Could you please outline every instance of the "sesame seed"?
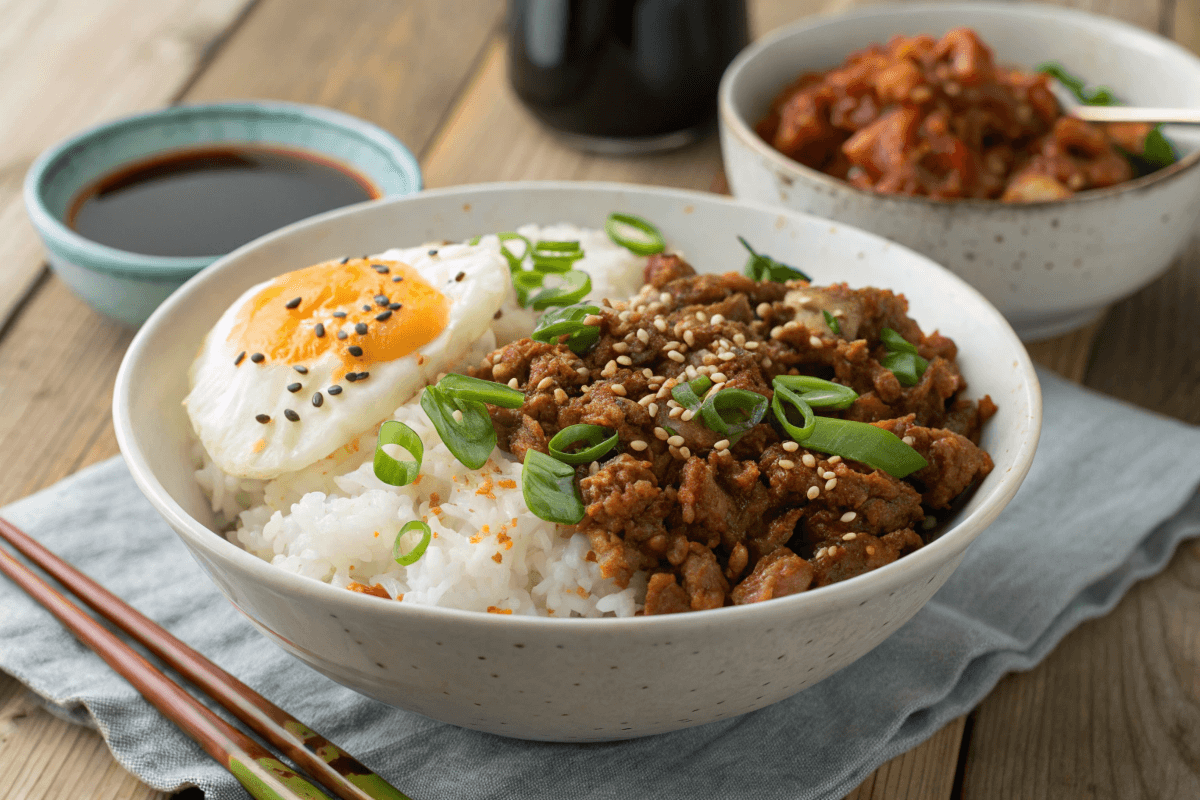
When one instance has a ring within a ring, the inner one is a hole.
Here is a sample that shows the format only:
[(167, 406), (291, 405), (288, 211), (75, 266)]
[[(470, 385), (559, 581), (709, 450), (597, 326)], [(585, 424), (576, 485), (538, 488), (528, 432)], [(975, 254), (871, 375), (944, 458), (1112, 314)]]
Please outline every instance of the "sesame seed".
[(239, 366), (246, 357), (246, 351), (242, 351), (236, 358), (234, 362), (235, 366)]
[(717, 357), (722, 361), (728, 362), (735, 358), (735, 354), (727, 351), (722, 353)]
[(671, 408), (667, 416), (672, 419), (676, 419), (680, 417), (685, 410), (681, 407)]
[(683, 363), (686, 359), (684, 355), (675, 350), (667, 351), (668, 358), (678, 363)]
[(825, 488), (826, 491), (830, 491), (837, 487), (837, 479), (833, 478), (826, 481)]
[(708, 321), (706, 314), (702, 311), (695, 312), (695, 316), (698, 321), (704, 322)]
[(318, 408), (322, 406), (324, 401), (324, 398), (321, 392), (317, 391), (312, 397), (311, 401), (313, 406)]
[(426, 252), (430, 256), (435, 256), (439, 253), (437, 249), (431, 249)]
[(403, 308), (403, 304), (398, 302), (394, 302), (388, 304), (388, 309), (392, 311), (396, 311)]
[(730, 440), (726, 439), (722, 439), (716, 442), (715, 442), (713, 446), (715, 450), (722, 451), (727, 450), (730, 446)]
[(646, 395), (638, 400), (638, 404), (644, 407), (649, 405), (654, 399), (654, 395)]
[(341, 319), (346, 317), (347, 313), (343, 311), (335, 311), (332, 315), (333, 317)]
[(685, 444), (685, 438), (679, 435), (672, 435), (666, 440), (671, 446), (679, 447)]
[(795, 462), (789, 459), (780, 459), (777, 463), (781, 468), (786, 469), (791, 469), (795, 467)]
[(798, 451), (799, 446), (796, 442), (792, 441), (787, 441), (782, 444), (783, 449), (789, 453)]
[(827, 470), (822, 473), (821, 477), (827, 480), (832, 479), (836, 477), (835, 473)]
[(745, 336), (741, 333), (736, 333), (733, 338), (734, 343), (739, 346), (743, 346), (746, 342)]
[(353, 345), (348, 348), (348, 352), (355, 357), (360, 357), (364, 354), (362, 348), (356, 345)]
[(598, 473), (600, 467), (598, 462), (592, 462), (589, 466), (589, 474), (594, 475)]
[(833, 455), (827, 460), (830, 465), (835, 465), (842, 461), (842, 457), (837, 455)]
[(819, 488), (816, 486), (811, 486), (807, 491), (807, 498), (811, 500), (816, 499), (819, 495)]
[(266, 414), (258, 414), (254, 417), (256, 421), (262, 424), (266, 424), (271, 421), (271, 417)]
[(603, 317), (594, 314), (590, 314), (584, 318), (583, 323), (588, 326), (599, 326), (603, 320)]
[(659, 296), (659, 301), (664, 304), (668, 304), (672, 302), (672, 297), (669, 293), (665, 292), (661, 292)]
[(321, 323), (317, 323), (314, 327), (314, 333), (317, 338), (323, 338), (325, 334), (325, 326)]
[(620, 384), (614, 384), (610, 386), (611, 391), (615, 394), (622, 397), (626, 396), (627, 392), (624, 386)]
[(764, 302), (758, 305), (755, 310), (756, 315), (761, 318), (767, 316), (765, 315), (771, 311), (771, 304)]
[(721, 314), (717, 314), (713, 315), (709, 321), (713, 325), (717, 325), (722, 323), (725, 321), (725, 317)]
[(648, 405), (647, 410), (649, 414), (653, 417), (657, 416), (659, 409), (657, 402), (653, 402)]
[(865, 547), (865, 551), (868, 556), (872, 556), (875, 554), (876, 550), (874, 546), (869, 545)]
[[(360, 382), (369, 378), (371, 374), (367, 371), (362, 371), (357, 373), (357, 380)], [(418, 357), (418, 363), (420, 363), (420, 357)]]
[(374, 264), (371, 269), (375, 270), (378, 274), (387, 274), (391, 271), (389, 269), (386, 265), (380, 264)]
[(334, 396), (341, 394), (343, 390), (340, 385), (335, 384), (330, 386), (327, 390), (329, 395)]
[(626, 353), (630, 350), (629, 345), (623, 342), (618, 342), (612, 345), (613, 350), (618, 353)]
[(460, 271), (455, 277), (455, 282), (460, 282), (464, 279), (465, 275), (465, 272)]
[(455, 421), (461, 423), (463, 419), (463, 415), (462, 411), (458, 409), (453, 409), (452, 415)]
[(264, 354), (260, 353), (255, 353), (250, 356), (251, 361), (257, 364), (262, 363), (265, 359)]
[(906, 436), (902, 438), (902, 442), (906, 445), (911, 447), (915, 442), (914, 437), (906, 435)]
[(714, 372), (710, 374), (710, 378), (716, 383), (724, 383), (728, 381), (727, 376), (722, 372)]
[(814, 456), (810, 453), (805, 453), (802, 457), (802, 462), (806, 467), (810, 468), (814, 468), (816, 465), (816, 460)]
[(680, 416), (680, 420), (684, 422), (688, 422), (695, 416), (695, 412), (690, 409), (685, 409)]
[(689, 380), (695, 380), (698, 376), (698, 372), (697, 368), (693, 365), (688, 365), (685, 371)]
[(820, 548), (815, 554), (815, 558), (819, 559), (824, 557), (827, 552), (827, 548)]
[(375, 316), (375, 320), (380, 322), (384, 322), (388, 320), (394, 312), (390, 310), (386, 310)]
[(355, 383), (358, 379), (358, 374), (354, 372), (350, 372), (345, 375), (346, 382)]
[(632, 366), (632, 361), (630, 357), (625, 355), (617, 356), (616, 362), (620, 365), (625, 366)]
[(822, 339), (814, 335), (809, 337), (809, 342), (810, 346), (814, 348), (821, 348), (823, 345)]
[(649, 343), (650, 337), (648, 332), (643, 328), (639, 328), (636, 334), (638, 339), (644, 344)]
[(393, 276), (391, 279), (393, 283), (398, 283), (404, 280), (403, 276)]
[(350, 259), (350, 257), (348, 256), (342, 258), (339, 263), (343, 265), (347, 263)]
[(758, 350), (760, 343), (756, 341), (749, 341), (744, 344), (745, 349), (750, 350)]
[(295, 422), (299, 421), (300, 417), (294, 410), (290, 409), (284, 409), (284, 417), (290, 421)]
[(768, 357), (764, 357), (761, 362), (761, 365), (766, 368), (769, 368), (773, 364), (772, 360)]
[(649, 447), (648, 443), (642, 440), (634, 440), (630, 442), (630, 448), (634, 450), (639, 452), (644, 451)]
[(841, 516), (841, 521), (845, 523), (853, 522), (857, 516), (856, 512), (852, 511), (848, 511)]
[(546, 389), (553, 385), (554, 381), (552, 377), (547, 376), (541, 379), (537, 385), (536, 388), (537, 391), (541, 391)]
[(355, 325), (355, 330), (356, 334), (360, 335), (364, 335), (368, 333), (368, 324), (360, 322)]
[(693, 331), (689, 329), (684, 332), (683, 337), (684, 340), (689, 347), (695, 347), (695, 337)]
[(623, 322), (629, 321), (631, 315), (628, 310), (623, 310), (618, 315), (618, 319)]
[(682, 458), (687, 459), (691, 457), (691, 450), (687, 447), (682, 447), (678, 449)]
[(564, 390), (560, 388), (555, 388), (554, 393), (554, 397), (557, 403), (564, 404), (569, 400), (568, 396)]
[(336, 337), (340, 340), (344, 340), (348, 338), (347, 332), (343, 330), (338, 330)]
[(295, 297), (287, 302), (285, 306), (288, 310), (295, 309), (299, 306), (302, 301), (302, 297)]
[(664, 332), (667, 330), (668, 326), (665, 320), (661, 317), (657, 317), (654, 321), (654, 325), (656, 329), (660, 332)]
[(579, 376), (586, 378), (590, 375), (590, 370), (586, 367), (579, 367), (576, 371)]
[(508, 386), (515, 389), (519, 386), (518, 378), (514, 377), (508, 381)]
[[(843, 541), (852, 541), (857, 538), (857, 534), (853, 532), (850, 532), (845, 534), (841, 537)], [(852, 517), (854, 512), (849, 512)], [(845, 514), (843, 517), (843, 521), (845, 521)]]
[(784, 328), (781, 326), (776, 326), (771, 329), (770, 334), (771, 338), (779, 339), (784, 333)]
[(654, 378), (654, 374), (652, 370), (648, 368), (643, 368), (642, 373), (645, 378), (650, 379)]
[(286, 388), (289, 393), (296, 393), (303, 387), (299, 382), (289, 384)]
[(655, 427), (653, 431), (655, 437), (662, 441), (667, 441), (670, 435), (664, 428), (660, 427)]

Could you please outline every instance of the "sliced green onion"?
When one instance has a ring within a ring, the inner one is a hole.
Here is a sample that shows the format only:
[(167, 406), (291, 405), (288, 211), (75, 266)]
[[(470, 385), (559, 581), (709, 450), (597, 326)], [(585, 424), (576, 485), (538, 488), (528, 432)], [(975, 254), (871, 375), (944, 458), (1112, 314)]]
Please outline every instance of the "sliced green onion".
[[(773, 397), (771, 401), (771, 408), (777, 420), (786, 433), (795, 441), (807, 444), (807, 440), (813, 432), (817, 419), (810, 405), (792, 390), (780, 385), (775, 385)], [(788, 418), (784, 403), (785, 401), (803, 415), (804, 424), (801, 428), (793, 424)]]
[[(515, 232), (508, 231), (494, 234), (499, 239), (501, 251), (509, 264), (510, 271), (515, 272), (521, 269), (521, 264), (524, 259), (532, 250), (532, 246), (527, 238)], [(505, 242), (517, 240), (524, 242), (525, 248), (522, 253), (518, 255), (509, 249)], [(479, 235), (468, 241), (469, 245), (474, 246), (479, 244), (484, 235)]]
[(768, 407), (768, 401), (765, 396), (748, 390), (733, 388), (725, 388), (707, 395), (698, 412), (706, 427), (715, 432), (733, 438), (739, 437), (761, 422)]
[(455, 398), (477, 401), (506, 408), (514, 409), (522, 407), (525, 397), (524, 393), (507, 385), (450, 372), (437, 383), (439, 390)]
[(800, 398), (813, 407), (830, 407), (838, 409), (847, 409), (858, 398), (858, 394), (849, 387), (819, 378), (801, 375), (780, 375), (773, 379), (773, 389), (782, 386), (799, 394)]
[(750, 254), (750, 258), (747, 263), (744, 272), (749, 277), (757, 281), (767, 280), (777, 282), (784, 282), (795, 279), (811, 281), (810, 277), (801, 270), (782, 263), (764, 254), (757, 253), (744, 237), (738, 236), (738, 240)]
[[(497, 442), (496, 432), (485, 405), (481, 401), (458, 398), (434, 385), (426, 386), (419, 403), (434, 426), (440, 438), (457, 460), (472, 469), (479, 469), (485, 464)], [(461, 412), (461, 420), (455, 418), (455, 411)]]
[(532, 251), (532, 261), (534, 269), (544, 274), (549, 273), (565, 273), (571, 270), (575, 262), (583, 258), (584, 254), (578, 241), (552, 241), (543, 240), (537, 242)]
[(534, 515), (544, 520), (560, 524), (576, 524), (585, 516), (585, 509), (575, 479), (575, 468), (539, 451), (530, 448), (526, 452), (522, 472), (522, 492), (527, 505)]
[[(565, 464), (576, 465), (588, 463), (598, 460), (614, 448), (618, 444), (619, 436), (615, 431), (609, 436), (609, 429), (598, 425), (576, 424), (562, 429), (549, 441), (548, 446), (551, 456)], [(589, 447), (575, 451), (568, 451), (572, 446), (585, 442)]]
[[(394, 561), (403, 566), (409, 566), (417, 562), (424, 554), (432, 538), (432, 531), (428, 524), (419, 520), (414, 520), (407, 523), (401, 528), (394, 541), (392, 552)], [(406, 553), (401, 554), (401, 541), (407, 533), (418, 530), (422, 532), (422, 536), (419, 542)]]
[(1156, 125), (1146, 136), (1143, 142), (1143, 151), (1138, 157), (1153, 169), (1158, 169), (1173, 164), (1177, 159), (1177, 155), (1173, 147), (1163, 134), (1161, 125)]
[(882, 470), (897, 478), (902, 478), (927, 466), (928, 462), (915, 450), (891, 432), (867, 423), (824, 417), (816, 417), (812, 432), (803, 442), (805, 448), (860, 462), (873, 468)]
[(903, 386), (913, 386), (917, 384), (930, 362), (920, 356), (915, 346), (906, 340), (894, 329), (885, 326), (880, 333), (880, 338), (888, 352), (880, 362), (883, 367), (893, 372)]
[[(647, 221), (639, 217), (633, 215), (614, 212), (606, 219), (605, 230), (612, 241), (638, 255), (645, 256), (661, 253), (665, 248), (665, 240), (657, 228)], [(621, 230), (621, 226), (632, 228), (643, 234), (645, 238), (632, 238), (623, 234)]]
[(513, 273), (512, 280), (518, 299), (519, 304), (523, 307), (529, 306), (530, 293), (537, 289), (542, 287), (544, 280), (544, 274), (537, 271), (520, 270)]
[(671, 391), (673, 399), (682, 406), (693, 411), (698, 411), (701, 404), (700, 398), (714, 383), (706, 376), (700, 376), (690, 382), (678, 383)]
[(565, 336), (565, 343), (571, 351), (579, 355), (585, 353), (598, 341), (600, 334), (599, 326), (585, 324), (583, 320), (589, 316), (601, 312), (598, 306), (584, 304), (576, 304), (547, 311), (540, 319), (530, 338), (537, 341), (555, 345)]
[(572, 270), (561, 275), (564, 285), (545, 289), (532, 297), (529, 304), (536, 310), (543, 310), (552, 306), (564, 306), (576, 303), (584, 298), (591, 290), (592, 286), (590, 276), (585, 272), (578, 270)]
[(841, 335), (841, 329), (838, 321), (828, 310), (823, 310), (822, 313), (823, 313), (826, 324), (835, 335)]
[[(423, 443), (417, 434), (405, 424), (395, 420), (388, 420), (380, 427), (374, 459), (374, 473), (378, 479), (391, 486), (403, 486), (412, 483), (419, 473), (423, 456)], [(384, 451), (385, 444), (396, 445), (406, 450), (412, 455), (414, 460), (397, 460)]]

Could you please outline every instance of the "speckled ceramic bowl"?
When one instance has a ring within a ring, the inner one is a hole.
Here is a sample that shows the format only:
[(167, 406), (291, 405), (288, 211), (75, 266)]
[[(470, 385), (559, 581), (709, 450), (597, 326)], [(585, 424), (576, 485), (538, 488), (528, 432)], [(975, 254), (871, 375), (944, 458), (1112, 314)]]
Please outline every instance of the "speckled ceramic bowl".
[(772, 148), (752, 130), (779, 91), (799, 74), (834, 67), (853, 51), (898, 34), (940, 34), (959, 25), (974, 28), (1002, 62), (1031, 67), (1051, 59), (1093, 83), (1109, 86), (1126, 102), (1138, 105), (1200, 107), (1200, 57), (1159, 36), (1111, 19), (1050, 5), (963, 3), (875, 6), (835, 16), (810, 17), (769, 34), (742, 52), (727, 69), (719, 93), (719, 125), (727, 178), (735, 196), (839, 220), (891, 238), (933, 258), (978, 288), (1007, 318), (1023, 339), (1032, 340), (1063, 332), (1092, 320), (1106, 305), (1137, 290), (1165, 270), (1197, 230), (1200, 213), (1200, 131), (1176, 125), (1165, 131), (1183, 156), (1174, 166), (1126, 184), (1080, 194), (1063, 201), (1017, 205), (988, 201), (944, 201), (870, 193), (795, 162)]
[(421, 189), (421, 172), (413, 154), (388, 132), (368, 122), (332, 109), (277, 101), (256, 101), (172, 106), (107, 122), (79, 133), (42, 153), (29, 169), (23, 186), (26, 210), (47, 251), (54, 272), (98, 312), (131, 325), (140, 325), (169, 294), (224, 253), (192, 257), (155, 256), (125, 251), (94, 242), (72, 230), (64, 221), (71, 203), (84, 188), (121, 167), (168, 152), (208, 145), (249, 144), (279, 147), (343, 164), (370, 181), (379, 197), (411, 194)]
[[(120, 447), (138, 484), (223, 592), (267, 637), (321, 672), (367, 695), (447, 722), (509, 736), (564, 741), (610, 740), (663, 732), (737, 715), (776, 702), (819, 681), (864, 654), (914, 614), (955, 570), (968, 546), (1012, 498), (1030, 466), (1041, 424), (1040, 392), (1027, 353), (1000, 314), (963, 281), (910, 250), (844, 225), (700, 193), (607, 184), (536, 183), (453, 188), (335, 212), (292, 226), (238, 250), (191, 280), (151, 317), (130, 346), (116, 383), (113, 414)], [(746, 256), (734, 237), (745, 235), (765, 252), (808, 269), (817, 281), (894, 287), (907, 293), (915, 318), (957, 340), (962, 370), (976, 396), (988, 392), (1000, 406), (982, 440), (997, 465), (938, 540), (893, 564), (836, 585), (753, 605), (658, 617), (613, 619), (567, 619), (502, 616), (390, 602), (340, 589), (275, 568), (214, 533), (210, 509), (193, 478), (190, 426), (180, 402), (187, 392), (186, 373), (202, 338), (225, 308), (249, 286), (291, 269), (336, 256), (440, 239), (462, 240), (481, 232), (514, 229), (523, 222), (570, 222), (598, 228), (614, 209), (649, 218), (702, 272), (740, 269)]]

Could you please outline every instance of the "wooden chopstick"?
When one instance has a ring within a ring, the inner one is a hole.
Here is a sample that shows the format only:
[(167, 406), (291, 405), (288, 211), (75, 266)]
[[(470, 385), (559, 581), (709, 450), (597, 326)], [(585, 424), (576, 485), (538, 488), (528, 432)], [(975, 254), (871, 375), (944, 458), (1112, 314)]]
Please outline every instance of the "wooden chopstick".
[[(7, 520), (0, 518), (0, 536), (88, 605), (182, 675), (344, 800), (411, 800), (374, 772), (215, 664), (41, 545)], [(172, 715), (180, 695), (226, 730), (219, 735), (240, 737), (239, 746), (251, 746), (261, 752), (246, 763), (257, 763), (265, 757), (289, 774), (288, 782), (300, 781), (319, 798), (325, 796), (270, 755), (268, 751), (216, 717), (127, 646), (1, 549), (0, 568), (61, 620), (76, 635), (139, 689), (164, 715), (176, 722), (224, 766), (230, 763), (226, 752), (209, 750), (206, 741), (216, 741), (207, 730), (200, 739)], [(133, 678), (80, 632), (89, 625), (112, 640), (104, 644), (123, 665), (133, 659), (141, 663)], [(171, 688), (165, 694), (174, 700), (167, 709), (157, 703), (140, 684), (146, 672)], [(55, 609), (66, 606), (70, 621)], [(243, 776), (230, 768), (245, 786)], [(283, 793), (284, 799), (298, 795)], [(259, 797), (249, 785), (250, 794)]]

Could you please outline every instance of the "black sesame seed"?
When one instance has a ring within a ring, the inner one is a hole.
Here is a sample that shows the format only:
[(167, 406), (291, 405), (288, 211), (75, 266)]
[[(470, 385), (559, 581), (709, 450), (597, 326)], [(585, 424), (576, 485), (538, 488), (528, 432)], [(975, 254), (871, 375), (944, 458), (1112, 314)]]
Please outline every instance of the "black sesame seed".
[(356, 345), (348, 347), (348, 352), (353, 356), (358, 357), (362, 356), (363, 352), (362, 348)]
[(260, 353), (255, 353), (250, 356), (250, 358), (253, 363), (262, 363), (265, 359), (264, 354)]
[(343, 311), (333, 311), (333, 317), (341, 319), (346, 317), (347, 313)]
[(340, 340), (345, 340), (349, 335), (343, 330), (339, 330), (337, 333), (337, 338)]
[(267, 424), (271, 421), (271, 417), (266, 414), (259, 414), (255, 416), (256, 421), (263, 424)]
[(360, 382), (370, 377), (370, 372), (364, 371), (357, 373), (357, 380)]
[(503, 311), (501, 310), (497, 310), (494, 315), (493, 319), (497, 320), (501, 318), (503, 313)]
[(403, 303), (396, 302), (389, 304), (388, 308), (393, 311), (399, 310), (403, 307)]
[(392, 278), (392, 282), (397, 283), (401, 282), (405, 279), (403, 278), (405, 277), (397, 275)]
[(375, 303), (381, 306), (387, 306), (389, 302), (389, 298), (381, 294), (375, 296), (374, 299)]
[(435, 256), (439, 253), (437, 249), (431, 249), (427, 252), (429, 256)]
[(365, 335), (368, 331), (368, 327), (366, 323), (359, 322), (355, 326), (355, 332), (359, 335)]
[(371, 311), (373, 306), (366, 304), (365, 303), (362, 307), (363, 312), (364, 311)]
[(357, 373), (351, 372), (346, 374), (345, 378), (348, 382), (353, 383), (357, 381), (358, 377)]
[(243, 351), (235, 358), (235, 366), (239, 366), (247, 355), (245, 351)]
[(371, 266), (377, 273), (382, 274), (388, 274), (390, 270), (386, 265), (376, 264)]
[(295, 365), (293, 368), (295, 371), (303, 375), (308, 373), (308, 367), (301, 365)]
[(342, 258), (339, 263), (344, 265), (345, 264), (350, 260), (349, 256)]
[(325, 328), (323, 323), (317, 323), (314, 327), (314, 332), (317, 337), (320, 338), (324, 337), (325, 333)]
[(340, 385), (335, 384), (331, 386), (327, 389), (328, 394), (335, 396), (340, 394), (343, 391)]
[(391, 310), (387, 310), (375, 316), (375, 319), (380, 322), (386, 321), (392, 316), (393, 312)]
[(464, 279), (465, 275), (465, 272), (460, 271), (455, 277), (455, 282), (460, 282)]
[(315, 407), (322, 407), (324, 399), (322, 394), (318, 390), (312, 397), (311, 403)]
[(284, 412), (285, 417), (290, 421), (295, 422), (299, 421), (300, 417), (294, 410), (290, 409), (285, 409)]
[(296, 297), (286, 303), (285, 306), (288, 309), (295, 309), (301, 304), (302, 298), (300, 297)]
[(302, 388), (302, 384), (296, 382), (290, 384), (286, 387), (288, 392), (294, 393), (298, 392)]

